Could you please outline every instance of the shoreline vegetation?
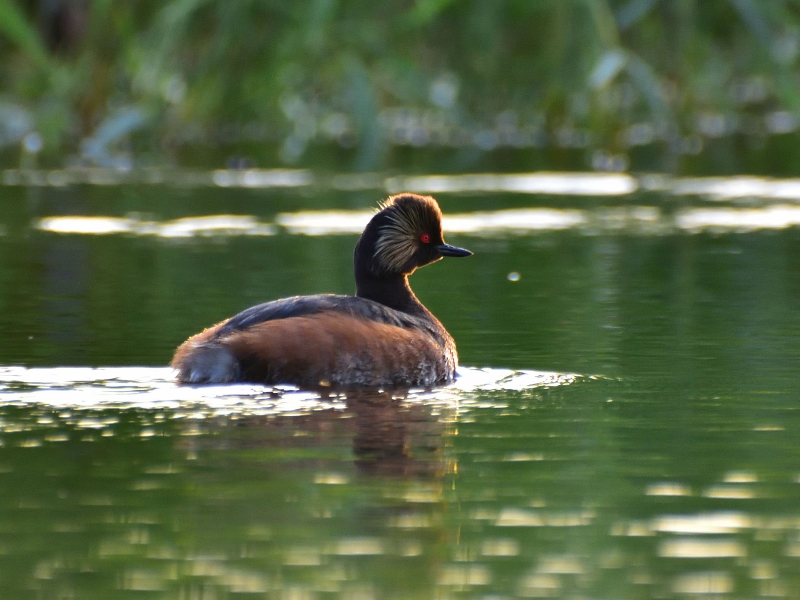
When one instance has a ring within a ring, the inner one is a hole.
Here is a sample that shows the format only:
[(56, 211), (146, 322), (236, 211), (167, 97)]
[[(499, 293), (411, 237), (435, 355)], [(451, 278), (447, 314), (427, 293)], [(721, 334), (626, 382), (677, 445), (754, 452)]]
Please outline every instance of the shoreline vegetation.
[(719, 0), (500, 0), (491, 3), (468, 0), (392, 0), (376, 3), (365, 0), (130, 1), (0, 0), (0, 168), (104, 167), (125, 169), (155, 166), (209, 168), (325, 168), (340, 172), (395, 169), (410, 173), (429, 172), (433, 163), (443, 172), (562, 170), (645, 171), (690, 175), (746, 173), (787, 177), (800, 171), (800, 155), (795, 151), (800, 125), (800, 1)]

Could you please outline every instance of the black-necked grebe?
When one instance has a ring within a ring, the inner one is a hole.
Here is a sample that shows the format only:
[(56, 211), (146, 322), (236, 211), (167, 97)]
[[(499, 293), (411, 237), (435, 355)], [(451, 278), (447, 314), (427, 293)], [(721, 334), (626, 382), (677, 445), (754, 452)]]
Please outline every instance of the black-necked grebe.
[(429, 386), (448, 382), (454, 378), (458, 359), (454, 341), (442, 325), (415, 296), (408, 283), (408, 276), (417, 269), (445, 257), (462, 257), (472, 255), (470, 251), (445, 244), (443, 237), (440, 208), (434, 198), (405, 193), (390, 197), (368, 224), (356, 245), (354, 255), (356, 296), (324, 295), (292, 297), (254, 306), (190, 338), (177, 349), (171, 363), (181, 383), (200, 384), (245, 381), (271, 384), (288, 383), (306, 387), (349, 386)]

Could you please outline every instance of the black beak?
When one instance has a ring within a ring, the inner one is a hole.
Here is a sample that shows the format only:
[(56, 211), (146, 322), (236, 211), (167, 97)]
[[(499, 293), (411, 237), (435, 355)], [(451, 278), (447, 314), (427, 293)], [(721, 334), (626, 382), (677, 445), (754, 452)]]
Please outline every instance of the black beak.
[(436, 247), (436, 248), (442, 256), (451, 257), (462, 257), (471, 256), (473, 253), (469, 250), (449, 245), (450, 244), (442, 244)]

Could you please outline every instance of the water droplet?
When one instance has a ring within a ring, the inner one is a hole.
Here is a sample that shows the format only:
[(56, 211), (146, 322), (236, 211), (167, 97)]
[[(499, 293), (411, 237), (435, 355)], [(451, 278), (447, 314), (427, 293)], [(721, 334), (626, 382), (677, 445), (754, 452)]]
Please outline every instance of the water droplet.
[(516, 282), (520, 280), (521, 276), (518, 272), (511, 272), (507, 275), (507, 279), (512, 282)]

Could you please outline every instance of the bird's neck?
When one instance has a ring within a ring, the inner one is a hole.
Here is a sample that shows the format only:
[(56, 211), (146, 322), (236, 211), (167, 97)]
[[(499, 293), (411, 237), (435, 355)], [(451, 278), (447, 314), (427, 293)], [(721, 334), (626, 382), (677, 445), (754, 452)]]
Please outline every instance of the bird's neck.
[(371, 300), (396, 310), (417, 316), (431, 317), (431, 314), (417, 298), (410, 287), (407, 276), (403, 275), (395, 275), (383, 277), (378, 277), (361, 272), (356, 274), (356, 296)]
[(377, 242), (377, 226), (374, 218), (367, 227), (357, 243), (354, 252), (354, 271), (356, 286), (356, 296), (371, 300), (393, 309), (412, 315), (424, 317), (436, 321), (433, 316), (416, 297), (409, 284), (407, 275), (400, 273), (376, 273), (371, 266), (375, 255), (374, 247)]

